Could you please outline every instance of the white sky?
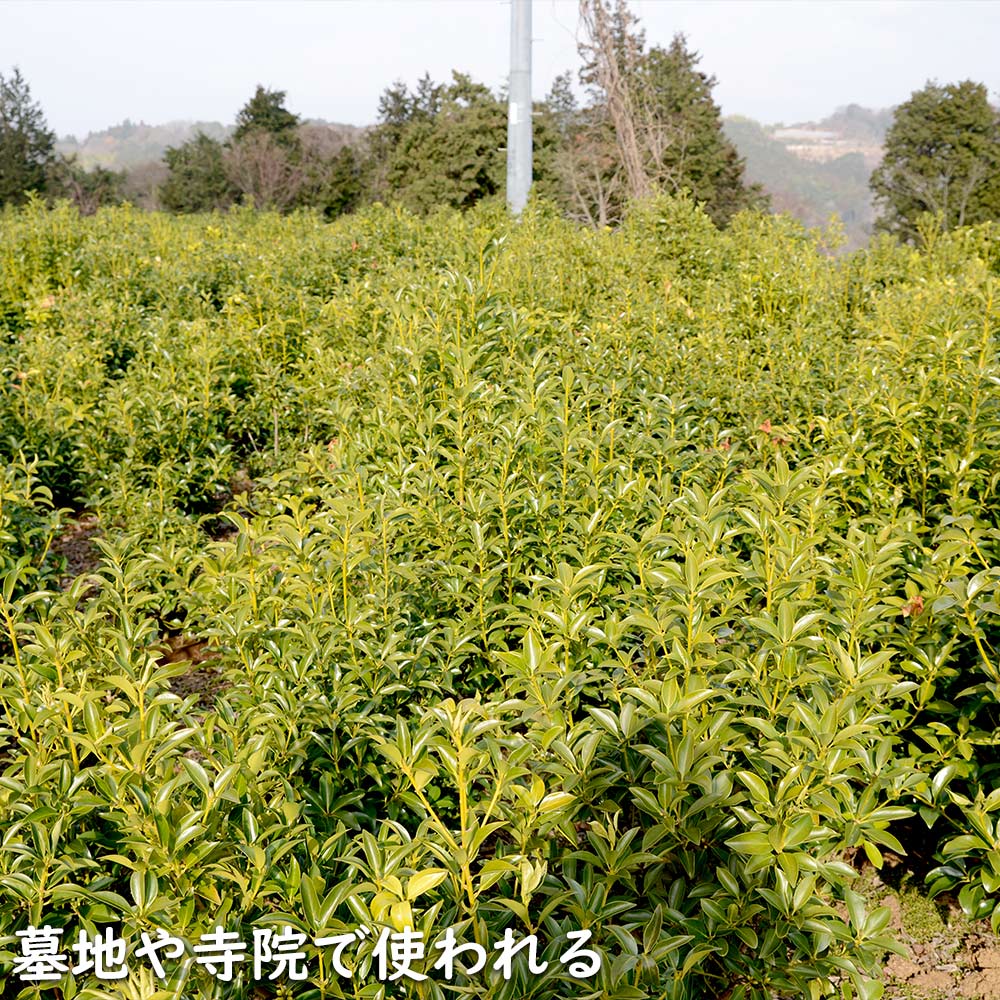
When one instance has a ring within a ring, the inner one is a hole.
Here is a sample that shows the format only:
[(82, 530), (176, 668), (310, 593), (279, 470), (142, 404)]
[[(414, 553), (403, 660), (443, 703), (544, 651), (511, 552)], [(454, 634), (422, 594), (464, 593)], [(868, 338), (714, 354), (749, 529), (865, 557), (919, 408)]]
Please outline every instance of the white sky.
[[(258, 84), (287, 91), (287, 106), (299, 115), (361, 125), (375, 121), (379, 93), (397, 77), (412, 85), (426, 70), (439, 82), (457, 68), (496, 89), (505, 80), (509, 58), (509, 3), (499, 0), (293, 0), (258, 2), (241, 0), (0, 0), (0, 74), (19, 65), (53, 130), (82, 136), (129, 118), (155, 124), (177, 119), (231, 121)], [(665, 44), (679, 30), (702, 56), (701, 69), (718, 77), (715, 95), (725, 114), (745, 114), (769, 123), (814, 120), (851, 101), (875, 108), (898, 104), (931, 78), (944, 83), (970, 78), (987, 84), (993, 102), (1000, 102), (1000, 0), (767, 0), (631, 0), (651, 43)], [(576, 0), (534, 0), (534, 95), (543, 97), (557, 72), (576, 68)]]

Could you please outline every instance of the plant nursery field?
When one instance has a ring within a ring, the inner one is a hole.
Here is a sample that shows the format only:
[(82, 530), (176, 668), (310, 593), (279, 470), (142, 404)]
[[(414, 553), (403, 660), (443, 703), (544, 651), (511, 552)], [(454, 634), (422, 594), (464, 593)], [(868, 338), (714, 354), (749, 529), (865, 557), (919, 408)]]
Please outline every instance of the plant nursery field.
[[(89, 218), (36, 206), (0, 217), (0, 991), (4, 998), (163, 1000), (416, 997), (422, 1000), (758, 1000), (999, 995), (1000, 843), (1000, 228), (927, 234), (920, 251), (885, 240), (844, 258), (788, 220), (746, 215), (721, 234), (690, 202), (664, 199), (639, 207), (618, 231), (585, 231), (536, 206), (516, 225), (497, 207), (421, 220), (382, 205), (333, 223), (249, 212), (181, 219), (117, 208)], [(924, 953), (944, 979), (917, 975)]]

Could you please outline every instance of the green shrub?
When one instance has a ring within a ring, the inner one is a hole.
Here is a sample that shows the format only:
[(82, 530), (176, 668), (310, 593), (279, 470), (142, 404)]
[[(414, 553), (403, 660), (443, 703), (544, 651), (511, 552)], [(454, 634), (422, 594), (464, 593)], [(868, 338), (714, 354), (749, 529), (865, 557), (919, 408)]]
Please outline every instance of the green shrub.
[[(40, 995), (11, 972), (20, 930), (45, 921), (74, 935), (110, 923), (132, 946), (159, 927), (193, 941), (219, 925), (242, 936), (287, 924), (314, 938), (374, 927), (424, 929), (429, 947), (452, 925), (466, 942), (538, 933), (546, 972), (481, 973), (406, 985), (429, 1000), (454, 990), (493, 1000), (531, 996), (749, 1000), (879, 997), (878, 968), (893, 943), (886, 909), (868, 910), (852, 886), (859, 863), (926, 848), (936, 853), (929, 891), (952, 892), (970, 915), (1000, 921), (1000, 786), (997, 763), (1000, 428), (996, 235), (990, 227), (934, 236), (920, 252), (883, 240), (845, 259), (828, 254), (837, 232), (811, 235), (787, 220), (743, 215), (721, 234), (690, 201), (662, 199), (636, 208), (619, 231), (585, 232), (538, 204), (512, 225), (497, 205), (422, 221), (383, 205), (327, 225), (315, 214), (245, 213), (173, 219), (115, 207), (84, 219), (34, 206), (2, 216), (0, 446), (11, 467), (0, 483), (0, 984), (6, 997)], [(118, 983), (66, 976), (57, 988), (64, 997), (264, 997), (245, 962), (231, 984), (216, 982), (187, 955), (164, 984), (139, 967)], [(92, 572), (54, 590), (49, 542), (59, 523), (52, 503), (91, 509), (105, 528)], [(379, 997), (390, 989), (369, 974), (370, 938), (356, 980), (342, 980), (316, 953), (297, 997)], [(558, 960), (572, 931), (588, 929), (604, 962), (597, 976), (575, 980)]]

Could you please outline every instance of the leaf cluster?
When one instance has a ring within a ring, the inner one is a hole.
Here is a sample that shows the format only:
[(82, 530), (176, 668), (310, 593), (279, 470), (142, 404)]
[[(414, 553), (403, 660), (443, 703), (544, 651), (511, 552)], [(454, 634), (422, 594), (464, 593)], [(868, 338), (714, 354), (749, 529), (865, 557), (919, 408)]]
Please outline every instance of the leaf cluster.
[[(879, 962), (894, 946), (885, 909), (869, 908), (854, 886), (857, 866), (920, 850), (935, 854), (929, 892), (951, 892), (971, 916), (1000, 921), (997, 755), (1000, 570), (997, 304), (1000, 246), (994, 227), (930, 233), (920, 252), (885, 239), (845, 259), (828, 254), (837, 234), (808, 234), (788, 220), (740, 214), (723, 233), (690, 199), (662, 197), (635, 209), (616, 232), (576, 228), (549, 205), (531, 205), (515, 226), (495, 204), (423, 218), (379, 205), (329, 224), (307, 212), (168, 217), (113, 207), (89, 216), (34, 204), (0, 218), (0, 446), (8, 471), (0, 480), (0, 970), (5, 995), (34, 995), (9, 975), (17, 931), (44, 919), (68, 932), (110, 923), (131, 943), (159, 926), (192, 940), (219, 925), (242, 934), (287, 923), (317, 937), (368, 925), (425, 929), (431, 946), (449, 926), (480, 944), (537, 932), (551, 966), (543, 976), (475, 974), (413, 987), (435, 1000), (455, 991), (478, 997), (877, 998)], [(64, 996), (254, 997), (247, 971), (225, 990), (186, 956), (163, 985), (137, 970), (122, 984), (62, 981)], [(102, 525), (91, 564), (60, 588), (52, 541), (82, 509)], [(343, 981), (315, 954), (301, 996), (376, 996), (369, 951), (360, 950), (357, 980)], [(585, 986), (554, 960), (577, 929), (591, 929), (604, 966)]]

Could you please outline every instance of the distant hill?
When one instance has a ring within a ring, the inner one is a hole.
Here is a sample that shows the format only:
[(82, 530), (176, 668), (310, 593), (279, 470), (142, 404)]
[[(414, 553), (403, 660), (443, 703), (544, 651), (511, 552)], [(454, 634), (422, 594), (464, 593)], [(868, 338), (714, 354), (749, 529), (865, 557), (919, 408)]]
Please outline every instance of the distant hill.
[(886, 132), (892, 120), (892, 110), (874, 111), (855, 105), (848, 105), (820, 122), (799, 124), (788, 127), (778, 125), (768, 128), (769, 134), (800, 159), (816, 162), (829, 162), (839, 157), (859, 153), (872, 170), (880, 161)]
[(863, 143), (870, 143), (881, 147), (884, 142), (887, 132), (892, 123), (894, 112), (893, 108), (874, 110), (865, 108), (856, 104), (851, 104), (840, 108), (831, 115), (816, 124), (818, 128), (831, 130), (839, 133), (845, 138), (857, 140)]
[(746, 162), (746, 173), (749, 181), (759, 183), (771, 194), (774, 210), (791, 214), (810, 227), (825, 225), (833, 214), (838, 215), (844, 225), (850, 249), (862, 246), (869, 237), (874, 216), (868, 182), (872, 171), (881, 159), (884, 137), (892, 119), (892, 110), (875, 111), (850, 104), (818, 122), (765, 126), (749, 118), (733, 117), (724, 120), (725, 132)]
[[(177, 121), (159, 125), (136, 123), (126, 120), (119, 125), (97, 132), (90, 133), (81, 141), (72, 136), (62, 137), (56, 144), (57, 151), (66, 155), (76, 155), (81, 166), (88, 169), (98, 166), (116, 170), (122, 170), (161, 161), (167, 148), (181, 145), (193, 137), (200, 131), (213, 138), (222, 141), (231, 134), (234, 126), (213, 122), (200, 122)], [(332, 143), (341, 145), (356, 141), (366, 130), (357, 126), (310, 120), (305, 124), (329, 132)]]
[(217, 122), (198, 122), (176, 121), (159, 125), (150, 125), (126, 120), (120, 124), (98, 132), (91, 132), (81, 142), (71, 135), (57, 140), (56, 151), (65, 155), (76, 155), (80, 165), (87, 169), (97, 166), (118, 170), (161, 160), (167, 147), (182, 145), (200, 131), (218, 140), (224, 140), (232, 130), (232, 126), (225, 126)]

